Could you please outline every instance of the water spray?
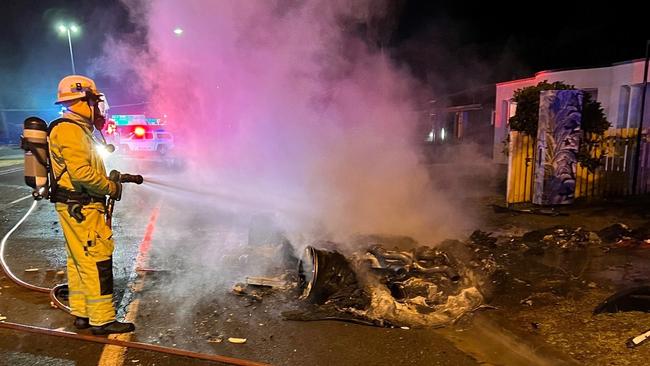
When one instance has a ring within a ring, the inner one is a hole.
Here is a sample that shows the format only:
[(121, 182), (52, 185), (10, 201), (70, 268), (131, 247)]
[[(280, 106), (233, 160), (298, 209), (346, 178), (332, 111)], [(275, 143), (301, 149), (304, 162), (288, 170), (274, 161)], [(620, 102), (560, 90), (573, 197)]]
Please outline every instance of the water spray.
[(193, 197), (198, 200), (202, 201), (207, 197), (216, 199), (223, 203), (226, 203), (236, 208), (244, 208), (267, 209), (304, 218), (312, 218), (313, 216), (298, 200), (289, 198), (265, 195), (259, 192), (253, 195), (243, 195), (244, 190), (238, 190), (236, 195), (229, 191), (211, 186), (210, 189), (200, 189), (189, 187), (186, 185), (180, 185), (147, 176), (145, 180), (149, 188), (175, 192), (181, 195), (185, 198)]

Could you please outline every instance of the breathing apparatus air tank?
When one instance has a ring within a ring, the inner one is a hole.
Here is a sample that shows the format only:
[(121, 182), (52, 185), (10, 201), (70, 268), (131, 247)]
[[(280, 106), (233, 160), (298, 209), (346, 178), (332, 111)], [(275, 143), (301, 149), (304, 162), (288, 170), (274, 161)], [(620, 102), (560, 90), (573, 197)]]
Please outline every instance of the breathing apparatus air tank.
[(34, 189), (33, 194), (35, 198), (47, 198), (49, 186), (48, 175), (48, 143), (47, 139), (48, 133), (48, 127), (46, 122), (37, 117), (28, 117), (24, 122), (24, 127), (21, 147), (25, 150), (24, 161), (24, 166), (25, 184)]

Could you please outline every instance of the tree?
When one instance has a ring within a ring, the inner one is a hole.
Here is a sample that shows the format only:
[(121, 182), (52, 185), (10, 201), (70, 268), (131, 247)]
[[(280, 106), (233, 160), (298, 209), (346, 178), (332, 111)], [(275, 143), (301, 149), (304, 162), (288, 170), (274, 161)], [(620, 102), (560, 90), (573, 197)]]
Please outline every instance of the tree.
[[(605, 154), (602, 144), (604, 133), (611, 125), (607, 120), (600, 102), (592, 99), (590, 94), (585, 93), (583, 97), (583, 104), (581, 128), (584, 133), (584, 138), (577, 156), (578, 161), (592, 172), (601, 164)], [(546, 90), (576, 90), (574, 86), (560, 81), (549, 83), (545, 80), (536, 85), (519, 89), (514, 92), (514, 100), (517, 104), (516, 113), (509, 120), (511, 130), (520, 131), (533, 137), (537, 136), (539, 113), (540, 92)]]

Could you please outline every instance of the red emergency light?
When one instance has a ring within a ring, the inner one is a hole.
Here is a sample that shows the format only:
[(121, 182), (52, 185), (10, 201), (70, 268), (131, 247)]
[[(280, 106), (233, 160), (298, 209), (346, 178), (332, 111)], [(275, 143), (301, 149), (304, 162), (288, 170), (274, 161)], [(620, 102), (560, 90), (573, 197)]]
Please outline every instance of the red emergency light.
[(138, 126), (134, 128), (134, 133), (136, 137), (142, 137), (145, 135), (146, 131), (146, 129), (145, 128), (141, 126)]

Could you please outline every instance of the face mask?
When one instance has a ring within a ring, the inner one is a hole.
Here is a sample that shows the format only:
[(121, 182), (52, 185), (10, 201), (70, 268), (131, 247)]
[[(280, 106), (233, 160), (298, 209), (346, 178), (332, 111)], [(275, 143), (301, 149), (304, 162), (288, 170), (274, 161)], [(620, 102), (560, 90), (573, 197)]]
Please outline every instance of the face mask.
[(106, 96), (100, 93), (96, 95), (94, 94), (88, 94), (88, 99), (89, 105), (92, 109), (92, 121), (95, 128), (100, 131), (102, 130), (106, 122), (106, 114), (109, 106), (106, 100)]

